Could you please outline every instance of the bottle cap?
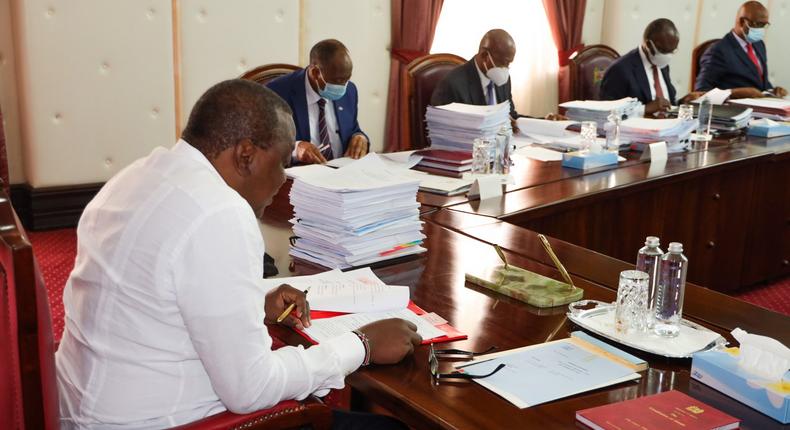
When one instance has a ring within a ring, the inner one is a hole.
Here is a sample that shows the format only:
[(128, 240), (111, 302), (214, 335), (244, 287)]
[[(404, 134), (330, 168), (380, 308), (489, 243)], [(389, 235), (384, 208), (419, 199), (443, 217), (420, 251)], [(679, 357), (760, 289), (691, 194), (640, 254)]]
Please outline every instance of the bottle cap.
[(660, 241), (658, 237), (652, 236), (648, 236), (645, 241), (645, 245), (651, 247), (656, 247), (660, 245)]
[(676, 253), (680, 253), (683, 251), (683, 247), (682, 243), (676, 242), (671, 242), (669, 245), (669, 252)]

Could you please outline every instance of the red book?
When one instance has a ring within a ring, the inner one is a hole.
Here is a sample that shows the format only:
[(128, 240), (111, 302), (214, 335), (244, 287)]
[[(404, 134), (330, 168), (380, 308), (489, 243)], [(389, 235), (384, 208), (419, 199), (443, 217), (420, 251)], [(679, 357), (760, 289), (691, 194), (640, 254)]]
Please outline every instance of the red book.
[(432, 161), (448, 164), (457, 165), (471, 164), (473, 161), (472, 153), (469, 151), (457, 151), (434, 149), (425, 149), (416, 152), (415, 155), (423, 156), (423, 160)]
[(681, 392), (673, 390), (658, 394), (578, 411), (576, 413), (577, 420), (595, 430), (670, 430), (674, 429), (693, 430), (722, 430), (735, 429), (739, 427), (739, 420)]

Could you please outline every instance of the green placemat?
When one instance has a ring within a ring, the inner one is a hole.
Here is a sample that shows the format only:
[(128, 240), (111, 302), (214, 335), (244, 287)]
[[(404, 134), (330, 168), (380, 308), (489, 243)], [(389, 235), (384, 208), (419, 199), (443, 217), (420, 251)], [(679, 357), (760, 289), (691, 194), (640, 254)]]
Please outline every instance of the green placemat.
[(511, 265), (507, 269), (502, 265), (493, 267), (485, 277), (479, 277), (469, 273), (465, 275), (466, 280), (473, 283), (537, 307), (552, 307), (567, 304), (581, 299), (583, 295), (583, 289), (571, 286), (566, 283)]

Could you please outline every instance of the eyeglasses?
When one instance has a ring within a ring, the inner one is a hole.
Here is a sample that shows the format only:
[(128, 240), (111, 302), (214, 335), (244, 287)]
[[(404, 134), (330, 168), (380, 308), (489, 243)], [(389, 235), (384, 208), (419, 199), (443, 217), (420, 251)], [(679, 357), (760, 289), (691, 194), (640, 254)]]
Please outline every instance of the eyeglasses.
[(431, 343), (429, 353), (429, 366), (432, 378), (435, 384), (438, 385), (440, 379), (464, 379), (468, 380), (485, 378), (493, 375), (505, 367), (504, 363), (498, 365), (494, 370), (487, 374), (479, 375), (468, 374), (461, 371), (456, 371), (449, 373), (438, 373), (439, 358), (448, 358), (455, 356), (461, 358), (470, 359), (476, 356), (488, 353), (496, 349), (496, 347), (492, 347), (485, 351), (477, 353), (458, 349), (453, 349), (435, 350), (434, 345)]
[(752, 21), (747, 18), (744, 19), (748, 22), (748, 27), (753, 28), (763, 28), (767, 30), (770, 26), (771, 24), (768, 22), (756, 22)]

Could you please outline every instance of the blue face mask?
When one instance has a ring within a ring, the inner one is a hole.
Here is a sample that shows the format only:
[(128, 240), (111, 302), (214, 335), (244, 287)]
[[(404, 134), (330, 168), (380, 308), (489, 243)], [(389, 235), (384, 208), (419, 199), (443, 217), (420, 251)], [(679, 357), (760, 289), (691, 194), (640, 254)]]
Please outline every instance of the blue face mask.
[(347, 84), (341, 85), (337, 84), (333, 84), (325, 81), (321, 73), (321, 80), (324, 81), (324, 89), (319, 88), (318, 93), (320, 96), (329, 100), (334, 101), (338, 100), (344, 96), (347, 88)]
[(762, 41), (765, 35), (765, 28), (752, 28), (747, 25), (748, 32), (746, 34), (746, 40), (750, 43), (756, 43)]

